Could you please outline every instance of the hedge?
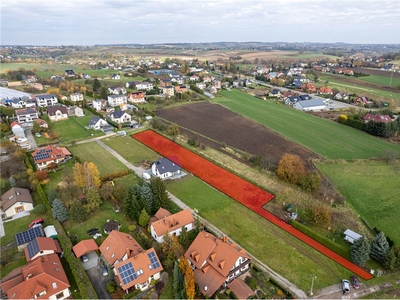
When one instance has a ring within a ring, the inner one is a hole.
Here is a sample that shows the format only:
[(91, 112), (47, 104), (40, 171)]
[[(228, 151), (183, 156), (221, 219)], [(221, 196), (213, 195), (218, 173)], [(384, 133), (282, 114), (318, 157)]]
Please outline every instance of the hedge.
[(102, 182), (110, 180), (117, 178), (122, 177), (131, 173), (130, 172), (129, 170), (125, 170), (123, 171), (112, 173), (106, 174), (105, 176), (101, 177), (101, 180)]
[(336, 243), (330, 239), (314, 231), (310, 228), (302, 224), (295, 220), (291, 219), (290, 221), (290, 225), (291, 225), (305, 234), (309, 236), (338, 254), (345, 258), (349, 258), (350, 253), (350, 249), (345, 248), (345, 247)]

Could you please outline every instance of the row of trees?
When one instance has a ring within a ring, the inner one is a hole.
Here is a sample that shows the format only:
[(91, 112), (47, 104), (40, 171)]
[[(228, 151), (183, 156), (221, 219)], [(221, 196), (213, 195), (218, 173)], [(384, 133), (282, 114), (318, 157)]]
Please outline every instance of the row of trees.
[(392, 244), (392, 248), (383, 232), (381, 232), (372, 240), (370, 244), (367, 239), (363, 237), (357, 239), (351, 247), (350, 257), (353, 262), (359, 265), (364, 266), (369, 259), (372, 258), (382, 264), (384, 268), (392, 271), (396, 271), (400, 270), (400, 247)]

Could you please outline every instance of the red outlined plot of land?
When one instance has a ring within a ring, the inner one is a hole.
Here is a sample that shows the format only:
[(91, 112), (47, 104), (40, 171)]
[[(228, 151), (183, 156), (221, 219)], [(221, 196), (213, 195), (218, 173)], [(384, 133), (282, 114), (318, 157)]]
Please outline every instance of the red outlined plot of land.
[(132, 137), (172, 161), (222, 192), (245, 206), (280, 228), (284, 230), (351, 271), (366, 280), (373, 278), (373, 275), (344, 258), (338, 254), (290, 225), (276, 216), (262, 208), (265, 203), (273, 199), (273, 195), (251, 183), (177, 144), (151, 130), (132, 135)]

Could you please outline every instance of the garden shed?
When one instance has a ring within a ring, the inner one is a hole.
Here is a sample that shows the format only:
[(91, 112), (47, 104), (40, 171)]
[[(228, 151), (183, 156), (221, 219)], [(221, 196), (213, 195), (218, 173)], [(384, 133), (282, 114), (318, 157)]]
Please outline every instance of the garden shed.
[(354, 243), (354, 241), (362, 237), (361, 235), (349, 229), (347, 229), (344, 233), (345, 236), (344, 239), (352, 244)]

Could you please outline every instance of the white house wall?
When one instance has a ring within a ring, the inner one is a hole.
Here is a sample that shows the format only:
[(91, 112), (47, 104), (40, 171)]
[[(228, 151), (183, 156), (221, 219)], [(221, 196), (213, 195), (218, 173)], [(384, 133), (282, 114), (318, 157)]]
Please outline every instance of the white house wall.
[(6, 218), (7, 217), (11, 217), (15, 215), (15, 213), (16, 215), (15, 208), (23, 206), (24, 207), (24, 211), (29, 211), (33, 209), (33, 204), (24, 202), (23, 202), (22, 206), (20, 203), (22, 202), (18, 202), (16, 203), (5, 211)]

